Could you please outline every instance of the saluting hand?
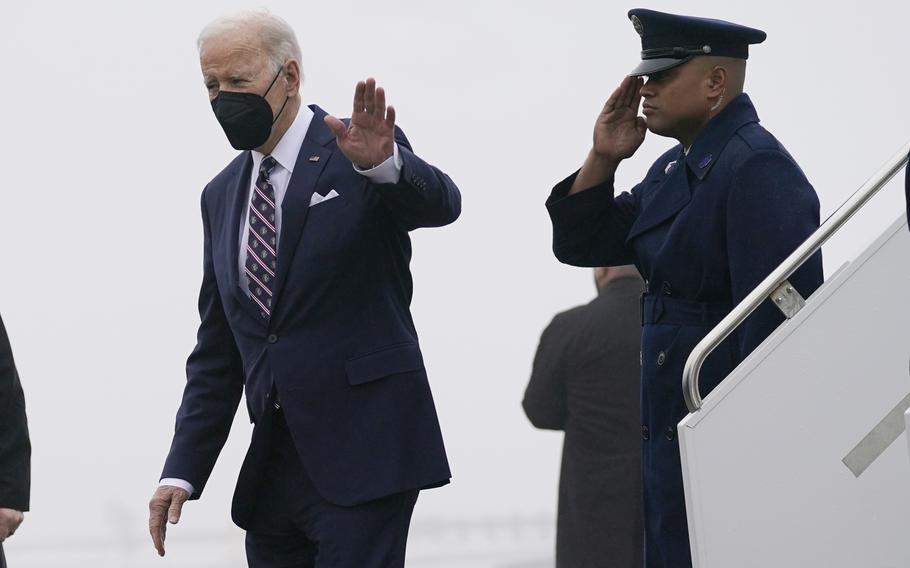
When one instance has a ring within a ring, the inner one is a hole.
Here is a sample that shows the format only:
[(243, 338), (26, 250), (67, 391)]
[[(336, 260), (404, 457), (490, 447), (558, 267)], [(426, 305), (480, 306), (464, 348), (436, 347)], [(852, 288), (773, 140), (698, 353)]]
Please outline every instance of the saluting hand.
[(593, 152), (603, 158), (616, 162), (631, 157), (643, 142), (647, 131), (645, 119), (637, 114), (641, 99), (640, 89), (643, 85), (643, 79), (636, 77), (626, 77), (608, 99), (597, 119), (595, 126)]
[(608, 99), (596, 121), (593, 138), (593, 146), (585, 162), (575, 178), (569, 193), (573, 194), (599, 185), (614, 178), (617, 167), (622, 160), (632, 156), (643, 142), (647, 131), (645, 120), (638, 115), (638, 108), (642, 98), (640, 92), (643, 82), (640, 78), (626, 77)]
[(166, 534), (167, 523), (176, 524), (180, 518), (183, 505), (189, 497), (188, 493), (184, 489), (173, 486), (164, 485), (157, 488), (149, 503), (149, 528), (152, 539), (159, 556), (165, 556), (165, 549), (164, 545)]
[(4, 508), (0, 508), (0, 543), (4, 542), (8, 537), (12, 536), (24, 520), (24, 516), (22, 512), (16, 510)]
[(326, 124), (333, 130), (339, 147), (346, 157), (359, 168), (363, 170), (377, 166), (393, 155), (395, 111), (392, 106), (386, 107), (385, 92), (381, 87), (377, 87), (373, 77), (366, 80), (358, 82), (355, 89), (353, 110), (349, 126), (331, 114), (325, 117)]

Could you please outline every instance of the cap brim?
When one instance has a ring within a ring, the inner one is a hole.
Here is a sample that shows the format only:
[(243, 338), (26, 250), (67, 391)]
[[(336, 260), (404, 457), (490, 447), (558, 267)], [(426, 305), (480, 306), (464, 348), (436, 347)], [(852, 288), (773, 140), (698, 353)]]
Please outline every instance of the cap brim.
[(647, 75), (667, 70), (687, 62), (693, 58), (691, 56), (683, 59), (667, 58), (662, 58), (642, 60), (638, 66), (628, 74), (633, 77)]

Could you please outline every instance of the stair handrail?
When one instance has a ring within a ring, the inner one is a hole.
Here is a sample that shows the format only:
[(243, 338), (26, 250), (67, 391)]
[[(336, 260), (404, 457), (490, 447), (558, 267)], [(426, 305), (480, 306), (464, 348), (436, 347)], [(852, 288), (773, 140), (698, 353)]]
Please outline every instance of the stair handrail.
[(682, 376), (682, 385), (685, 401), (690, 413), (698, 412), (703, 402), (699, 390), (699, 373), (706, 358), (723, 341), (757, 308), (783, 286), (788, 285), (787, 279), (818, 250), (836, 232), (907, 164), (910, 151), (909, 141), (848, 199), (807, 239), (754, 289), (696, 345), (687, 359)]

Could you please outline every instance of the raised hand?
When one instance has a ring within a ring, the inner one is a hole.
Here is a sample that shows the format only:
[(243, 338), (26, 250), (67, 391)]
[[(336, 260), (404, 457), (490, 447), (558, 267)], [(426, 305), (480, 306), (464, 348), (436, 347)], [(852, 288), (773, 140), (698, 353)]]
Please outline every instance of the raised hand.
[(642, 79), (637, 77), (626, 77), (608, 99), (597, 119), (594, 130), (593, 152), (603, 158), (617, 162), (632, 156), (643, 142), (647, 131), (645, 119), (637, 114), (641, 99), (640, 90), (643, 84)]
[(0, 544), (9, 537), (12, 536), (24, 520), (24, 516), (22, 512), (12, 509), (0, 508)]
[(183, 505), (189, 497), (188, 493), (184, 489), (173, 486), (162, 485), (157, 488), (149, 503), (149, 529), (155, 548), (160, 556), (165, 556), (164, 544), (165, 540), (167, 523), (175, 524), (179, 521)]
[(640, 78), (626, 77), (608, 99), (596, 120), (593, 137), (593, 145), (586, 160), (575, 179), (569, 193), (573, 194), (599, 185), (613, 179), (618, 165), (622, 160), (632, 156), (643, 142), (647, 131), (646, 123), (643, 117), (638, 116), (638, 108), (642, 98), (640, 92), (643, 82)]
[(331, 114), (325, 117), (326, 124), (333, 130), (339, 147), (346, 157), (360, 169), (368, 169), (380, 164), (393, 155), (394, 145), (395, 109), (391, 106), (386, 107), (385, 92), (381, 87), (377, 87), (373, 77), (366, 80), (358, 82), (355, 89), (353, 110), (349, 126)]

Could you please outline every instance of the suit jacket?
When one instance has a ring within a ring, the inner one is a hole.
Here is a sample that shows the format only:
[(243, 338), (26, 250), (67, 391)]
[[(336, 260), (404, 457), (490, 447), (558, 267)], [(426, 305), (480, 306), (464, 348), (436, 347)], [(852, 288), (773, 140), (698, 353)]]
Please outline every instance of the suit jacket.
[[(613, 180), (569, 197), (574, 175), (556, 186), (547, 203), (553, 224), (553, 249), (559, 261), (587, 267), (635, 263), (646, 279), (647, 292), (642, 304), (642, 425), (647, 567), (683, 568), (690, 565), (688, 537), (676, 426), (687, 413), (681, 386), (682, 370), (693, 347), (744, 297), (819, 226), (819, 203), (816, 193), (795, 161), (778, 141), (758, 123), (758, 116), (748, 96), (742, 93), (706, 125), (686, 155), (678, 144), (653, 163), (644, 180), (627, 193), (614, 197)], [(703, 394), (709, 392), (785, 319), (769, 300), (765, 302), (705, 361), (700, 380)], [(823, 282), (822, 259), (819, 251), (789, 278), (805, 298)]]
[(565, 431), (559, 489), (556, 560), (556, 568), (628, 568), (641, 566), (643, 542), (641, 472), (640, 409), (640, 340), (639, 301), (644, 285), (639, 277), (625, 277), (610, 282), (592, 302), (557, 315), (542, 334), (523, 404), (527, 416), (536, 427)]
[(0, 507), (22, 511), (28, 511), (30, 498), (30, 462), (31, 450), (23, 392), (5, 326), (0, 318)]
[[(187, 479), (196, 488), (192, 498), (199, 498), (224, 442), (243, 391), (254, 423), (262, 416), (275, 391), (280, 399), (294, 443), (317, 490), (325, 499), (337, 505), (350, 506), (405, 490), (446, 484), (450, 473), (415, 327), (408, 307), (412, 296), (410, 229), (451, 224), (460, 214), (460, 193), (450, 178), (415, 155), (403, 133), (395, 132), (403, 164), (399, 184), (376, 185), (357, 173), (335, 143), (335, 137), (323, 121), (326, 112), (313, 105), (314, 117), (302, 145), (282, 206), (282, 221), (272, 316), (266, 321), (239, 285), (238, 240), (241, 212), (247, 205), (252, 159), (250, 152), (241, 153), (203, 190), (204, 265), (199, 304), (201, 320), (195, 348), (187, 361), (187, 382), (176, 422), (175, 436), (161, 476)], [(312, 193), (329, 194), (334, 189), (340, 196), (309, 207)]]

